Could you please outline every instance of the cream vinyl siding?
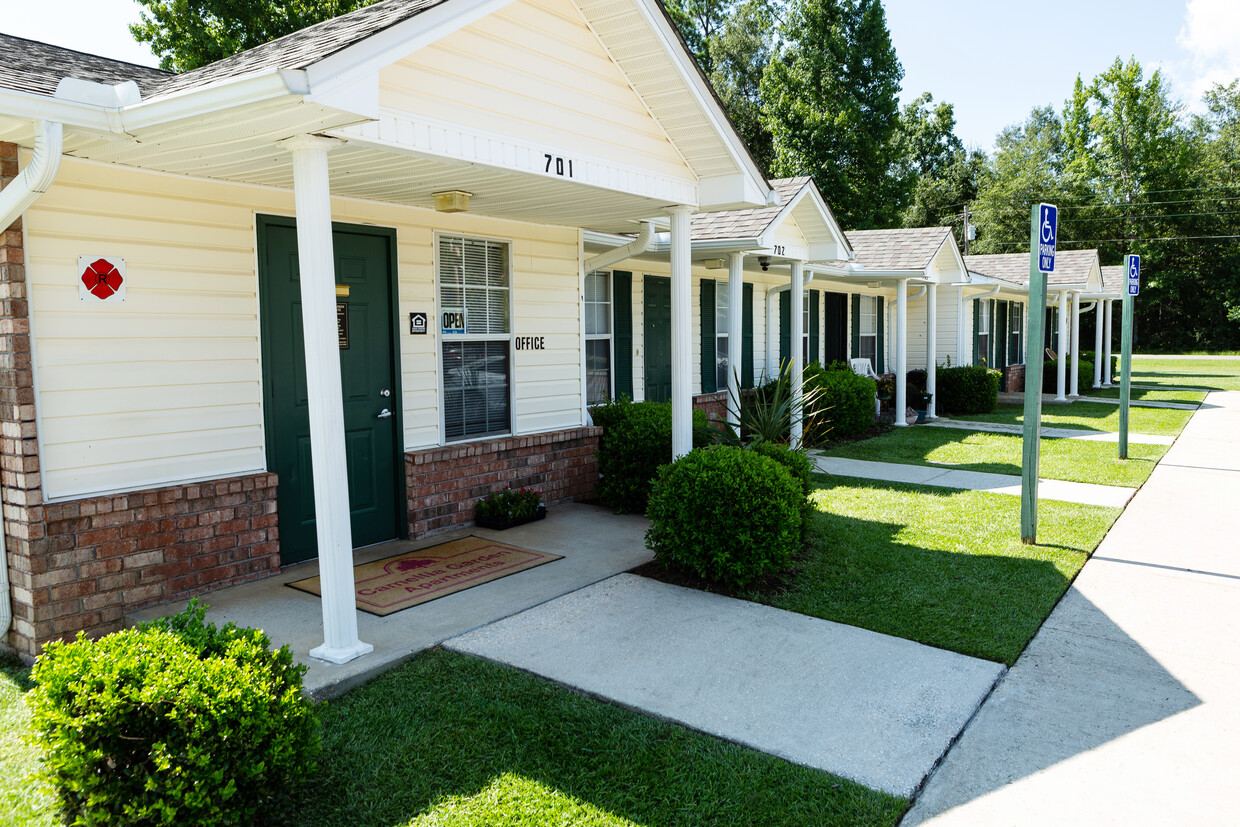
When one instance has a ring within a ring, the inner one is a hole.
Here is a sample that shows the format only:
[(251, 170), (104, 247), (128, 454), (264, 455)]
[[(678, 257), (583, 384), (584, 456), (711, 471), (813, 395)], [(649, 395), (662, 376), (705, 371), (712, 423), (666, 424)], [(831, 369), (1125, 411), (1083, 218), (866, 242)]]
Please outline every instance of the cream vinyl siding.
[(519, 0), (380, 71), (380, 106), (389, 112), (409, 114), (416, 119), (445, 122), (519, 139), (567, 153), (579, 153), (578, 165), (587, 157), (630, 166), (636, 170), (694, 180), (694, 175), (570, 0)]
[[(292, 215), (292, 193), (135, 171), (65, 158), (54, 187), (26, 214), (25, 231), (44, 496), (56, 499), (228, 476), (265, 469), (257, 282), (256, 214)], [(395, 228), (397, 234), (398, 318), (406, 450), (440, 444), (438, 370), (433, 245), (435, 231), (508, 240), (513, 244), (514, 334), (546, 336), (546, 351), (514, 351), (515, 429), (522, 433), (577, 426), (581, 421), (578, 301), (578, 230), (338, 199), (333, 201), (334, 221)], [(78, 300), (77, 256), (114, 256), (126, 259), (126, 302), (89, 303)], [(408, 334), (409, 312), (428, 311), (432, 333), (416, 336)]]

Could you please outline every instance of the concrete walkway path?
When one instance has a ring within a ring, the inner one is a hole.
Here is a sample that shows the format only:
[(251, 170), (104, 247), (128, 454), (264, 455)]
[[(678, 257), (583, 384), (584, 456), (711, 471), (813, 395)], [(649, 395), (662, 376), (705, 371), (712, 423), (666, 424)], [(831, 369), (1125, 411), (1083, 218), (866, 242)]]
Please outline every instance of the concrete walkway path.
[(445, 647), (515, 666), (588, 693), (901, 796), (911, 796), (1005, 670), (1003, 666), (894, 637), (718, 595), (678, 587), (633, 575), (620, 575), (444, 643)]
[[(982, 490), (994, 493), (1021, 496), (1021, 480), (1019, 476), (949, 469), (941, 467), (890, 463), (820, 456), (811, 453), (810, 457), (818, 469), (832, 475), (960, 489)], [(1055, 480), (1039, 479), (1038, 498), (1110, 507), (1124, 507), (1135, 493), (1135, 489)]]
[(1235, 512), (1240, 500), (1240, 392), (1212, 393), (1095, 553), (1054, 612), (929, 781), (902, 825), (1187, 825), (1236, 823), (1240, 807), (1240, 547)]
[[(949, 419), (940, 417), (925, 424), (934, 427), (942, 427), (1018, 435), (1023, 435), (1023, 424), (1001, 423)], [(1079, 429), (1042, 426), (1041, 431), (1042, 438), (1061, 438), (1085, 441), (1118, 443), (1118, 434), (1114, 432), (1104, 432)], [(1174, 443), (1175, 437), (1158, 435), (1138, 434), (1129, 432), (1129, 444), (1142, 444), (1169, 445)]]

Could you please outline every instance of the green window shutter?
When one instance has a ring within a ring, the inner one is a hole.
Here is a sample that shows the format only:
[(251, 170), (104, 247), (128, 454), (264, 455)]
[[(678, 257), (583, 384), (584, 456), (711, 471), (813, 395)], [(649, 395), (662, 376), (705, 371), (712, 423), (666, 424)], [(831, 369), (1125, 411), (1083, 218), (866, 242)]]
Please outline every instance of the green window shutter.
[(743, 350), (741, 379), (743, 387), (749, 388), (754, 386), (754, 327), (753, 304), (753, 285), (746, 282), (743, 287), (742, 346)]
[(851, 299), (851, 343), (850, 358), (858, 358), (859, 354), (860, 336), (860, 302), (861, 298), (860, 294), (852, 294)]
[(877, 312), (876, 358), (877, 366), (876, 372), (881, 374), (886, 372), (884, 358), (884, 339), (885, 317), (884, 299), (881, 296), (876, 298)]
[(819, 347), (820, 326), (819, 317), (820, 308), (819, 303), (819, 292), (812, 289), (809, 293), (809, 311), (810, 315), (808, 335), (809, 356), (808, 363), (821, 362)]
[(781, 363), (790, 360), (791, 356), (790, 341), (791, 320), (790, 313), (790, 291), (781, 291), (779, 295), (779, 312), (780, 328), (779, 335), (780, 357)]
[(980, 364), (979, 355), (979, 333), (980, 311), (978, 307), (978, 300), (972, 301), (973, 322), (972, 327), (973, 334), (972, 337), (973, 342), (972, 353), (972, 363), (975, 365)]
[(701, 311), (701, 379), (702, 393), (711, 393), (717, 391), (715, 350), (716, 324), (716, 314), (715, 300), (716, 282), (711, 279), (702, 279), (700, 303)]
[(632, 273), (623, 271), (612, 271), (613, 344), (614, 350), (615, 392), (617, 397), (633, 398), (633, 324), (632, 301)]

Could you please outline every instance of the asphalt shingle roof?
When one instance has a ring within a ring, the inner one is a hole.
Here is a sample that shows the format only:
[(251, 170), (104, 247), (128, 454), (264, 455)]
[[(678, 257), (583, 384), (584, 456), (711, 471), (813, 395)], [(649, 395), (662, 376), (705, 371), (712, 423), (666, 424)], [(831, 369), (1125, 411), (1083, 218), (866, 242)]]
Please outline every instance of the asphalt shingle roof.
[[(969, 271), (1027, 286), (1029, 281), (1030, 258), (1028, 253), (976, 255), (965, 256), (966, 267)], [(1097, 260), (1097, 250), (1057, 250), (1055, 258), (1055, 270), (1049, 275), (1047, 283), (1051, 286), (1066, 285), (1083, 285), (1087, 282), (1093, 265)]]
[(846, 235), (854, 251), (856, 260), (866, 268), (872, 270), (924, 270), (931, 262), (951, 232), (951, 227), (930, 227), (924, 228), (848, 231)]
[(1111, 265), (1101, 267), (1101, 273), (1104, 291), (1110, 293), (1117, 293), (1122, 294), (1126, 287), (1126, 275), (1124, 265)]
[(113, 85), (134, 80), (144, 96), (152, 93), (175, 75), (165, 71), (88, 54), (10, 35), (0, 34), (0, 88), (48, 96), (53, 96), (60, 79), (67, 77)]
[(781, 206), (696, 214), (691, 220), (691, 235), (694, 240), (710, 240), (755, 238), (761, 235), (770, 225), (794, 196), (810, 183), (810, 177), (797, 177), (770, 181), (772, 188), (780, 195)]

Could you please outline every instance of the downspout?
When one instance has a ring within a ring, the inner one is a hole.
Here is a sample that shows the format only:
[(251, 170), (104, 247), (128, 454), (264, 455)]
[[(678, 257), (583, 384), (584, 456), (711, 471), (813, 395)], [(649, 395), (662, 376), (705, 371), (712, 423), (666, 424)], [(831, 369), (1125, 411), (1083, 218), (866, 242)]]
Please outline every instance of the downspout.
[(1091, 311), (1095, 308), (1098, 303), (1097, 300), (1088, 303), (1080, 308), (1077, 315), (1081, 315)]
[[(44, 192), (50, 188), (58, 172), (63, 148), (63, 128), (60, 122), (39, 121), (34, 125), (35, 145), (31, 161), (7, 187), (0, 191), (0, 228), (8, 228), (26, 212)], [(11, 627), (12, 609), (4, 521), (0, 513), (0, 641), (6, 637)]]
[(605, 252), (585, 261), (583, 265), (583, 280), (584, 275), (610, 266), (633, 256), (647, 252), (650, 248), (654, 237), (654, 231), (651, 222), (643, 220), (638, 236), (632, 242)]
[[(765, 330), (766, 348), (765, 370), (768, 381), (776, 377), (777, 366), (772, 361), (772, 350), (771, 346), (772, 334), (775, 324), (775, 312), (774, 293), (791, 290), (791, 285), (786, 282), (782, 284), (777, 284), (768, 289), (766, 295), (766, 325)], [(814, 277), (814, 273), (806, 269), (803, 276), (802, 286), (807, 288)]]

